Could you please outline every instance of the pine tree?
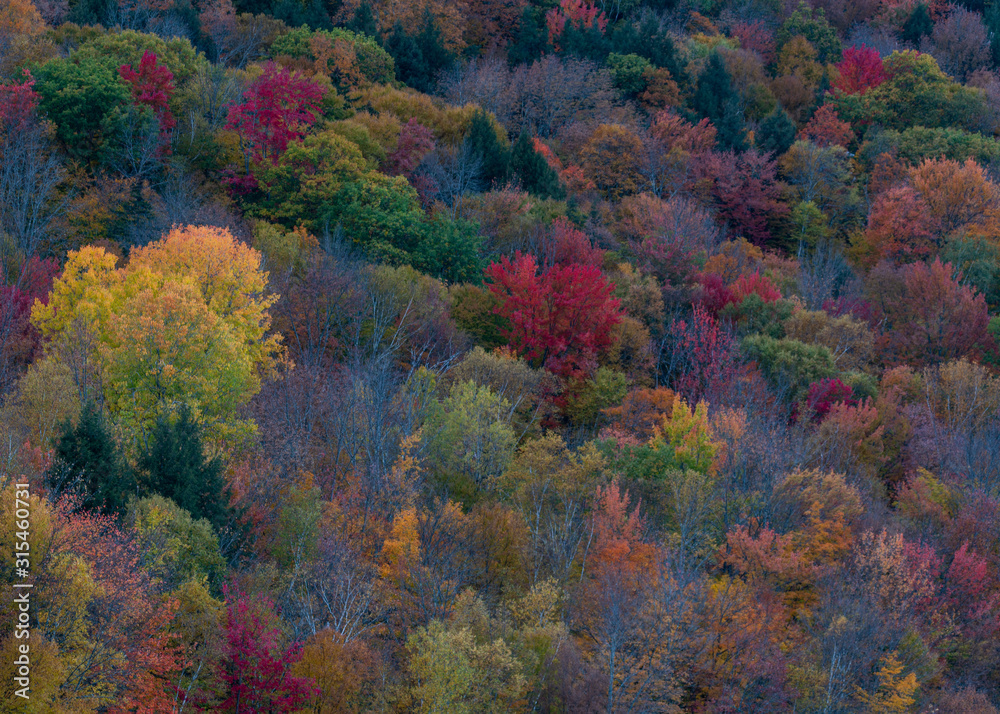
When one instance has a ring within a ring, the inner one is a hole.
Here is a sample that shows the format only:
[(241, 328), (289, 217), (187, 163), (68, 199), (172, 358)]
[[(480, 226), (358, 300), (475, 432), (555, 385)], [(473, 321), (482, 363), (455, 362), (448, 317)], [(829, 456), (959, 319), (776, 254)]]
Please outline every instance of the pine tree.
[(529, 64), (540, 57), (543, 53), (549, 49), (547, 32), (541, 15), (537, 9), (528, 6), (524, 9), (516, 36), (508, 48), (507, 54), (509, 63), (513, 66), (521, 64)]
[(565, 193), (557, 174), (549, 165), (545, 158), (535, 151), (533, 143), (528, 133), (523, 132), (513, 147), (511, 154), (510, 169), (512, 174), (518, 177), (524, 190), (543, 198), (550, 197), (560, 199), (564, 197)]
[(52, 486), (57, 489), (82, 487), (83, 499), (80, 505), (82, 509), (94, 509), (111, 514), (123, 514), (130, 496), (137, 495), (137, 482), (134, 473), (124, 459), (107, 426), (102, 411), (90, 401), (84, 408), (75, 428), (69, 421), (64, 424), (62, 434), (55, 448), (56, 465), (51, 473)]
[(377, 40), (379, 39), (378, 29), (370, 4), (366, 1), (360, 4), (354, 14), (351, 20), (346, 27), (353, 32), (371, 37)]
[(667, 32), (661, 30), (659, 22), (654, 15), (649, 15), (640, 24), (622, 23), (617, 25), (611, 34), (613, 51), (620, 54), (636, 54), (649, 60), (655, 67), (667, 69), (673, 79), (682, 87), (688, 84), (689, 78), (684, 67), (677, 59), (675, 44)]
[(427, 8), (424, 14), (422, 29), (415, 38), (423, 59), (426, 73), (422, 81), (424, 86), (423, 91), (430, 91), (434, 89), (438, 75), (453, 65), (455, 59), (454, 54), (444, 47), (440, 26), (436, 19)]
[(994, 65), (1000, 65), (1000, 0), (992, 0), (985, 9), (983, 19), (987, 29), (990, 42), (991, 55), (993, 60)]
[(397, 23), (385, 43), (385, 48), (394, 60), (397, 76), (401, 81), (411, 87), (418, 88), (427, 73), (427, 67), (420, 48), (416, 40), (405, 31), (401, 24)]
[(760, 151), (764, 153), (772, 153), (776, 156), (780, 156), (786, 152), (795, 141), (796, 133), (796, 126), (784, 109), (779, 106), (775, 111), (763, 120), (757, 133), (756, 144)]
[(482, 176), (485, 185), (490, 186), (503, 182), (508, 174), (511, 158), (511, 151), (498, 137), (494, 124), (482, 109), (478, 109), (473, 116), (466, 140), (475, 156), (480, 160)]
[(698, 78), (696, 91), (693, 100), (693, 106), (701, 115), (708, 118), (717, 129), (717, 140), (722, 147), (739, 151), (745, 148), (744, 118), (739, 106), (738, 97), (732, 87), (732, 81), (719, 52), (713, 52)]
[(196, 519), (207, 519), (216, 527), (222, 526), (226, 513), (225, 483), (222, 474), (222, 464), (216, 459), (206, 460), (201, 437), (202, 427), (193, 418), (189, 408), (183, 406), (175, 420), (164, 418), (159, 420), (151, 438), (150, 443), (141, 456), (139, 466), (146, 473), (152, 490), (172, 500)]
[(926, 4), (921, 3), (912, 12), (903, 27), (902, 37), (905, 41), (918, 46), (923, 37), (930, 35), (934, 28), (934, 24), (931, 18)]

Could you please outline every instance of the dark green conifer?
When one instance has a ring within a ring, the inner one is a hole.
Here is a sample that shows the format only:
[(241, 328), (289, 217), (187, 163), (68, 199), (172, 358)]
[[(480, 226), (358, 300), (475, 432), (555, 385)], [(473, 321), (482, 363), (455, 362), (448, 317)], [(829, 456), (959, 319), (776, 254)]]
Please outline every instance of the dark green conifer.
[(370, 5), (367, 1), (363, 1), (358, 7), (346, 28), (356, 33), (362, 34), (379, 40), (379, 35), (377, 25)]
[(565, 193), (558, 176), (542, 155), (535, 151), (532, 139), (528, 133), (524, 131), (512, 149), (510, 166), (512, 174), (518, 178), (523, 189), (534, 195), (544, 198), (550, 197), (560, 199), (564, 197)]
[(930, 35), (934, 28), (934, 24), (931, 18), (926, 4), (920, 3), (912, 12), (903, 27), (902, 37), (906, 41), (918, 46), (922, 38)]
[(763, 153), (773, 153), (775, 157), (784, 154), (794, 143), (797, 131), (796, 125), (785, 110), (780, 106), (762, 121), (756, 137), (757, 148)]
[(483, 110), (479, 108), (473, 116), (466, 139), (473, 153), (480, 162), (480, 176), (486, 188), (501, 183), (506, 179), (509, 169), (511, 154), (510, 149), (502, 143), (495, 130), (495, 126)]
[(50, 474), (50, 483), (57, 491), (68, 490), (79, 490), (83, 496), (81, 508), (111, 514), (122, 514), (130, 497), (138, 495), (136, 476), (123, 457), (108, 428), (102, 412), (92, 401), (85, 406), (75, 427), (68, 421), (63, 425), (62, 434), (56, 445), (54, 466)]
[(206, 519), (218, 528), (224, 523), (227, 509), (227, 501), (221, 463), (216, 459), (206, 459), (202, 439), (202, 427), (192, 416), (189, 409), (185, 405), (173, 419), (166, 417), (159, 419), (151, 437), (149, 445), (142, 453), (139, 465), (146, 475), (151, 490), (172, 500), (179, 506), (190, 513), (193, 519)]
[(739, 105), (739, 99), (732, 86), (731, 79), (721, 55), (717, 52), (713, 52), (698, 78), (696, 91), (693, 100), (693, 106), (700, 115), (708, 118), (718, 131), (717, 140), (722, 148), (742, 151), (745, 147), (744, 117)]

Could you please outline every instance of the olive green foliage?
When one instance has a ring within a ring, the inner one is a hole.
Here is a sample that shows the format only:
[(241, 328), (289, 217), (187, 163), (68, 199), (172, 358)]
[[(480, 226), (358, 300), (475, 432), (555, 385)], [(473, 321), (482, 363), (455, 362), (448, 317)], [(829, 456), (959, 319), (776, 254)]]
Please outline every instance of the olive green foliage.
[(822, 63), (834, 63), (839, 61), (842, 49), (840, 41), (835, 30), (826, 19), (824, 9), (814, 9), (805, 2), (801, 0), (798, 7), (779, 28), (776, 38), (779, 49), (795, 36), (803, 36), (818, 53), (818, 60)]
[(889, 79), (861, 94), (844, 95), (836, 92), (831, 98), (841, 120), (860, 126), (879, 125), (902, 132), (909, 128), (917, 117), (924, 128), (959, 128), (977, 132), (988, 115), (988, 106), (983, 90), (962, 86), (943, 72), (932, 55), (911, 50), (895, 52), (883, 62)]
[(203, 519), (195, 519), (185, 510), (169, 499), (158, 495), (131, 502), (126, 520), (134, 530), (142, 548), (144, 565), (154, 577), (162, 581), (166, 587), (172, 589), (189, 580), (199, 581), (207, 580), (214, 585), (221, 583), (225, 570), (225, 562), (221, 555), (218, 537), (209, 522)]
[(646, 89), (648, 83), (643, 75), (646, 70), (653, 67), (649, 60), (636, 54), (623, 54), (611, 53), (607, 59), (607, 63), (612, 72), (615, 86), (627, 95), (637, 95)]
[(82, 59), (103, 59), (113, 64), (116, 69), (123, 64), (138, 65), (146, 51), (156, 54), (158, 66), (164, 66), (171, 71), (175, 85), (181, 86), (207, 68), (209, 64), (204, 54), (196, 50), (188, 39), (176, 37), (165, 39), (155, 34), (139, 32), (132, 30), (125, 30), (118, 32), (111, 32), (97, 36), (80, 45), (71, 57)]
[(428, 217), (422, 209), (415, 189), (402, 177), (390, 177), (380, 173), (357, 145), (335, 130), (307, 136), (302, 142), (294, 142), (275, 164), (265, 162), (258, 167), (257, 179), (267, 189), (252, 199), (248, 209), (251, 214), (291, 228), (302, 222), (317, 234), (334, 231), (339, 226), (347, 238), (362, 248), (370, 259), (394, 265), (411, 265), (432, 275), (451, 281), (470, 281), (479, 275), (479, 233), (475, 224), (442, 216)]
[(834, 376), (838, 373), (832, 355), (827, 347), (813, 344), (806, 344), (794, 339), (777, 339), (771, 336), (756, 334), (744, 338), (739, 345), (747, 358), (754, 361), (773, 385), (780, 390), (785, 392), (790, 401), (797, 401), (805, 397), (811, 383)]
[(395, 81), (395, 67), (393, 59), (378, 43), (375, 39), (343, 28), (336, 28), (311, 32), (307, 26), (290, 30), (272, 43), (270, 53), (273, 58), (284, 55), (294, 58), (304, 58), (315, 60), (310, 47), (310, 41), (316, 37), (323, 37), (334, 43), (339, 41), (348, 43), (354, 51), (358, 67), (365, 78), (371, 82), (383, 84)]
[(510, 425), (511, 405), (509, 401), (496, 395), (489, 387), (481, 386), (470, 380), (456, 384), (451, 389), (449, 395), (438, 404), (433, 405), (425, 425), (429, 461), (433, 469), (452, 482), (490, 486), (506, 469), (514, 453), (516, 441), (514, 432)]
[(925, 159), (945, 158), (962, 162), (969, 158), (985, 164), (1000, 159), (1000, 141), (979, 133), (948, 127), (931, 128), (916, 126), (900, 131), (890, 130), (871, 132), (858, 152), (858, 158), (869, 166), (880, 154), (890, 152), (915, 166)]
[(406, 647), (409, 654), (409, 667), (413, 684), (410, 692), (413, 702), (411, 711), (423, 713), (446, 712), (453, 714), (500, 714), (507, 711), (522, 693), (526, 682), (521, 672), (521, 666), (503, 639), (478, 642), (471, 628), (450, 626), (436, 619), (425, 628), (419, 628), (409, 636)]

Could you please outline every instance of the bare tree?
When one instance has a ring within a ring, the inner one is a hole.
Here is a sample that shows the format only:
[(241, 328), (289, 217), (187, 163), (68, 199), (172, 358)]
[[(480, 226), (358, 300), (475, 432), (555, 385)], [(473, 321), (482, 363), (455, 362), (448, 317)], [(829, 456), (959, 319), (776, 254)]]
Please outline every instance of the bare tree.
[(452, 209), (452, 218), (456, 217), (461, 208), (462, 200), (467, 194), (481, 190), (482, 159), (470, 146), (467, 141), (455, 146), (440, 145), (426, 157), (417, 171), (431, 180), (436, 188), (435, 197), (442, 201)]
[(160, 131), (160, 125), (154, 114), (147, 108), (130, 105), (121, 112), (113, 139), (107, 143), (111, 148), (105, 159), (106, 166), (124, 178), (149, 179), (162, 168), (164, 157), (164, 138)]
[[(53, 222), (65, 209), (66, 198), (57, 196), (57, 190), (65, 177), (65, 171), (51, 144), (49, 129), (38, 121), (30, 119), (0, 133), (0, 229), (11, 238), (18, 263), (26, 261), (35, 255), (42, 240), (46, 237)], [(15, 256), (6, 256), (7, 260)]]

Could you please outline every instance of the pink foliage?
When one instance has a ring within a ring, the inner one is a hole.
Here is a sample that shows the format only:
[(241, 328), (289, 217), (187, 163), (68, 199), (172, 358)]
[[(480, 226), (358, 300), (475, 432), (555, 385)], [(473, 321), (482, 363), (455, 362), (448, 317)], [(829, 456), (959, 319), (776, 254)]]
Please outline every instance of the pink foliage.
[(881, 319), (881, 314), (877, 307), (866, 300), (858, 297), (841, 296), (835, 299), (829, 298), (823, 302), (822, 309), (833, 317), (848, 315), (875, 328)]
[(587, 0), (561, 0), (559, 8), (550, 9), (545, 15), (549, 41), (558, 50), (558, 40), (565, 29), (567, 22), (585, 29), (589, 29), (596, 25), (601, 32), (605, 30), (608, 20), (603, 11)]
[(382, 166), (382, 171), (389, 175), (401, 175), (409, 179), (424, 157), (433, 149), (435, 144), (432, 131), (418, 122), (415, 118), (410, 118), (408, 122), (402, 126), (395, 150), (387, 156)]
[(877, 50), (863, 45), (860, 47), (854, 46), (844, 49), (842, 61), (836, 65), (838, 76), (832, 88), (846, 94), (864, 94), (867, 90), (877, 86), (887, 79), (882, 60)]
[(771, 63), (775, 58), (775, 51), (776, 47), (774, 34), (763, 21), (758, 20), (750, 23), (738, 22), (731, 27), (731, 36), (739, 40), (741, 48), (758, 53), (765, 64)]
[(25, 69), (23, 73), (26, 81), (20, 84), (0, 84), (0, 131), (15, 131), (26, 123), (34, 114), (38, 104), (39, 96), (33, 88), (35, 81), (29, 70)]
[(717, 317), (720, 311), (727, 305), (736, 301), (734, 294), (725, 284), (721, 276), (714, 273), (703, 273), (698, 276), (698, 281), (701, 287), (698, 304), (710, 313), (713, 317)]
[(771, 237), (768, 218), (787, 213), (788, 207), (779, 201), (780, 188), (776, 181), (777, 167), (774, 160), (756, 151), (750, 150), (738, 155), (733, 152), (713, 152), (700, 155), (693, 163), (695, 182), (706, 186), (718, 209), (719, 215), (729, 223), (735, 231), (756, 244), (766, 243)]
[(717, 320), (703, 307), (696, 305), (690, 320), (672, 320), (670, 330), (676, 341), (672, 353), (672, 362), (668, 369), (673, 375), (672, 388), (690, 403), (695, 403), (706, 395), (721, 391), (737, 380), (740, 367), (734, 342), (731, 336), (722, 330)]
[(19, 369), (26, 368), (41, 352), (41, 341), (39, 333), (30, 323), (30, 310), (35, 301), (47, 302), (54, 277), (60, 273), (58, 262), (53, 259), (41, 259), (34, 257), (22, 267), (20, 278), (14, 280), (13, 284), (0, 284), (0, 359), (5, 364)]
[(225, 655), (220, 670), (221, 679), (226, 685), (227, 699), (219, 706), (220, 710), (284, 712), (298, 711), (317, 693), (314, 680), (292, 676), (289, 670), (301, 657), (301, 645), (295, 644), (285, 649), (279, 643), (280, 630), (266, 620), (273, 605), (265, 598), (251, 599), (247, 596), (226, 586), (223, 595), (229, 601), (225, 629)]
[(173, 74), (167, 67), (157, 64), (157, 56), (149, 50), (145, 51), (137, 69), (130, 65), (120, 65), (119, 72), (122, 79), (131, 85), (134, 104), (150, 107), (159, 121), (161, 133), (165, 135), (177, 125), (169, 107), (168, 103), (175, 90)]
[(278, 158), (286, 149), (289, 142), (303, 138), (308, 127), (315, 123), (320, 113), (320, 104), (325, 93), (325, 88), (307, 78), (271, 62), (265, 66), (263, 74), (255, 80), (243, 94), (243, 102), (230, 107), (226, 128), (234, 130), (239, 134), (242, 148), (247, 156), (257, 160), (267, 158), (276, 163)]
[(813, 420), (817, 422), (822, 421), (827, 415), (835, 404), (841, 403), (850, 406), (856, 406), (858, 401), (853, 398), (853, 388), (836, 378), (830, 378), (821, 380), (810, 385), (807, 400), (808, 406), (813, 413)]
[(486, 269), (486, 275), (491, 281), (489, 288), (500, 302), (496, 312), (511, 323), (505, 335), (519, 353), (556, 374), (568, 378), (584, 378), (592, 371), (598, 351), (612, 343), (611, 328), (621, 321), (621, 312), (618, 300), (612, 297), (614, 287), (595, 266), (578, 264), (554, 265), (539, 272), (535, 257), (518, 253), (513, 261), (506, 256)]
[(762, 275), (758, 270), (752, 273), (741, 275), (730, 288), (735, 302), (739, 303), (751, 294), (756, 294), (766, 303), (774, 302), (782, 298), (781, 292), (767, 276)]
[(600, 268), (603, 264), (605, 250), (594, 247), (589, 237), (566, 219), (561, 217), (554, 220), (547, 236), (542, 241), (542, 257), (544, 266), (578, 264)]

